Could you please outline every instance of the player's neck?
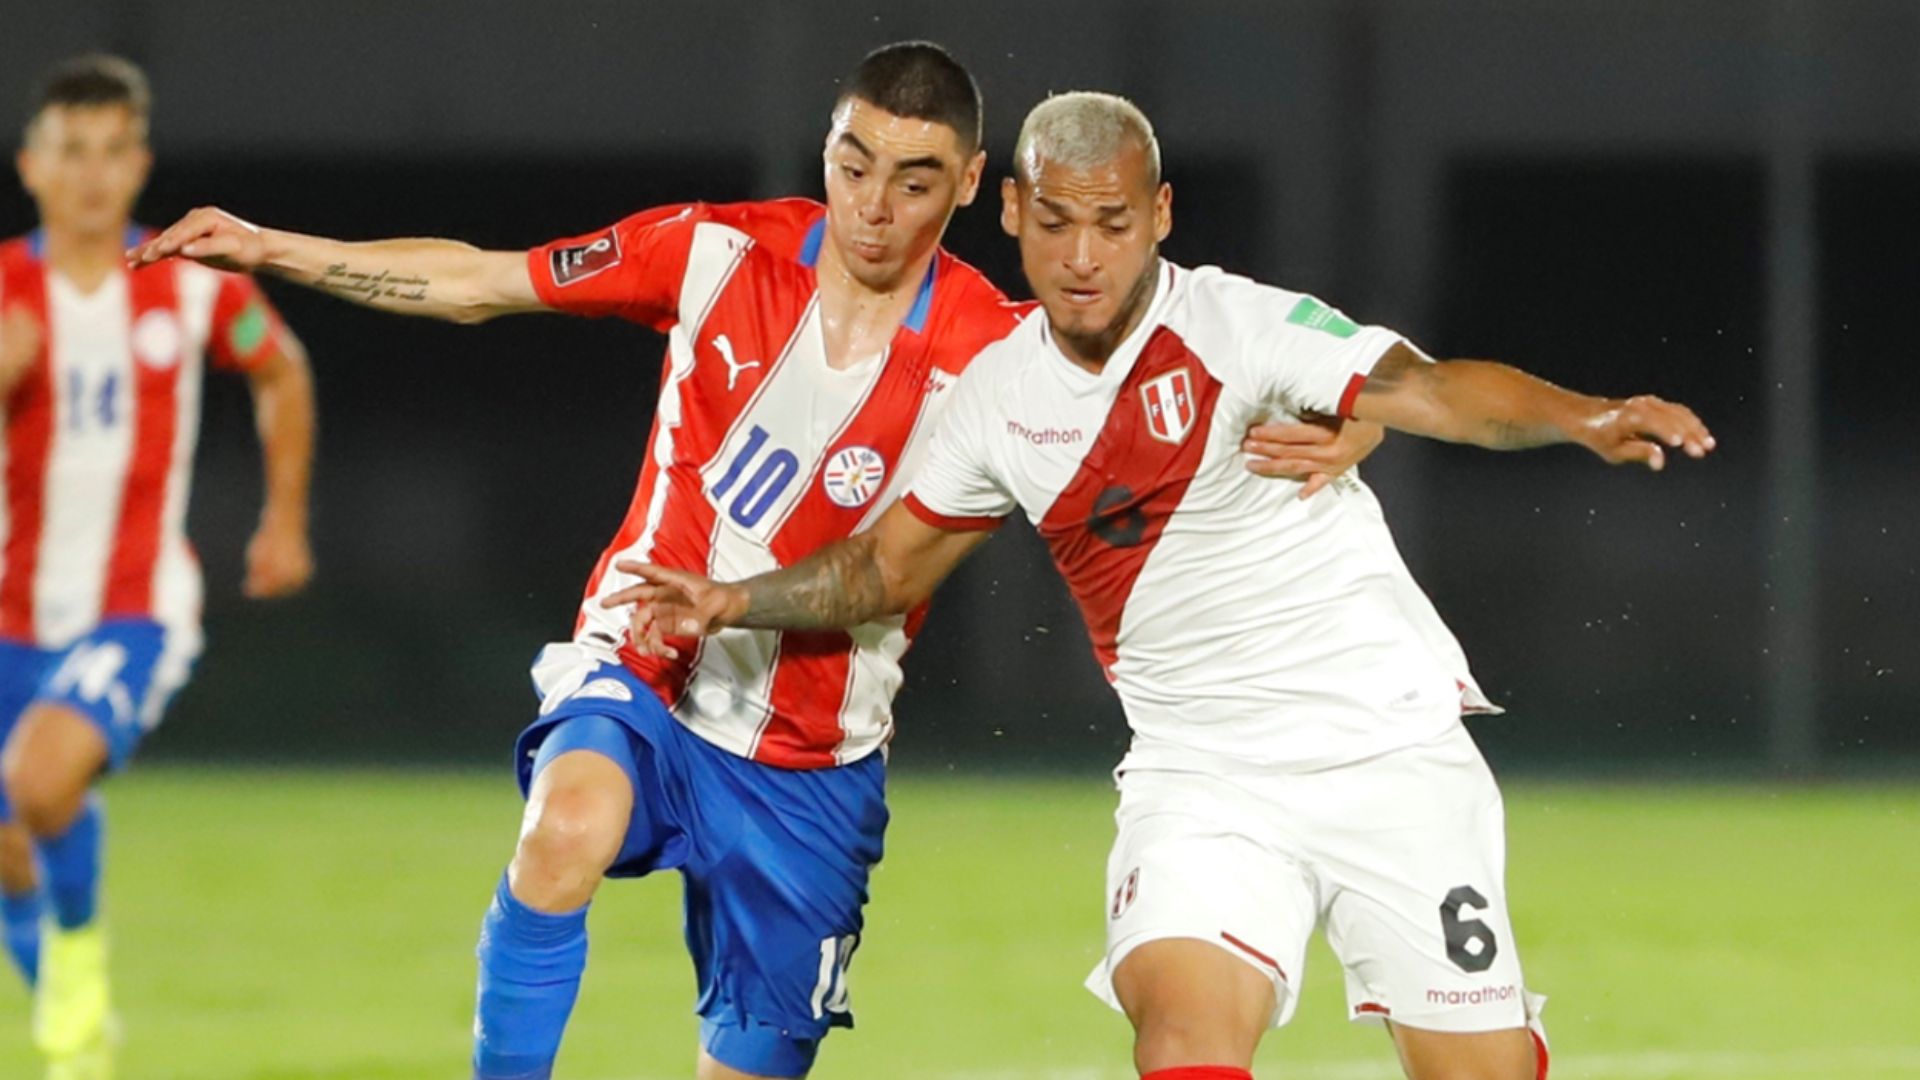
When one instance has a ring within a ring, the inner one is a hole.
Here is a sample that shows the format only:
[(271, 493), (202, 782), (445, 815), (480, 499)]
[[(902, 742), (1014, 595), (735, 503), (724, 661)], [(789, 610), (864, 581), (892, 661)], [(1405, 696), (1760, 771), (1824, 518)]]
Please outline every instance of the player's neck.
[(42, 259), (45, 265), (67, 279), (84, 292), (90, 292), (123, 268), (125, 226), (109, 231), (90, 233), (48, 225), (43, 228), (44, 246)]
[(815, 267), (822, 326), (829, 366), (839, 370), (855, 366), (885, 352), (917, 298), (918, 293), (936, 255), (934, 249), (905, 268), (896, 281), (879, 288), (858, 279), (848, 267), (843, 255), (830, 240), (823, 244)]

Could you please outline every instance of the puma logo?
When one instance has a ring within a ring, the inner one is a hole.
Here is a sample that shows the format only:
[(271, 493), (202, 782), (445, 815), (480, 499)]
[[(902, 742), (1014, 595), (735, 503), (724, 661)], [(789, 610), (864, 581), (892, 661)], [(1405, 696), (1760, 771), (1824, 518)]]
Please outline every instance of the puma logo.
[(728, 389), (730, 393), (735, 388), (739, 374), (747, 369), (761, 367), (761, 362), (757, 360), (742, 362), (736, 360), (731, 344), (725, 334), (714, 337), (713, 343), (728, 367)]

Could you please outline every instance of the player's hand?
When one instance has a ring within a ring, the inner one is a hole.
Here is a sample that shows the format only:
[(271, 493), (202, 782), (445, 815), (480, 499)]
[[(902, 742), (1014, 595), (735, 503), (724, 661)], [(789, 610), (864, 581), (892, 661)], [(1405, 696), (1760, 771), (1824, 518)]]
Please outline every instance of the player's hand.
[(35, 362), (45, 342), (44, 330), (38, 317), (25, 304), (13, 304), (0, 311), (0, 397), (8, 396)]
[(158, 235), (128, 251), (125, 257), (136, 267), (176, 256), (188, 258), (219, 270), (248, 273), (257, 270), (267, 260), (263, 230), (218, 208), (204, 207), (194, 210)]
[(701, 575), (632, 560), (616, 561), (615, 569), (641, 578), (641, 582), (610, 594), (600, 602), (605, 609), (634, 605), (628, 621), (632, 646), (643, 655), (677, 658), (680, 652), (665, 641), (668, 637), (708, 636), (732, 624), (747, 611), (747, 592), (737, 585), (716, 582)]
[(1574, 438), (1611, 464), (1641, 464), (1653, 471), (1663, 470), (1669, 450), (1679, 451), (1698, 460), (1714, 449), (1717, 442), (1704, 424), (1689, 408), (1647, 394), (1622, 401), (1609, 401), (1580, 427)]
[(269, 521), (263, 523), (250, 540), (246, 552), (246, 575), (243, 587), (244, 596), (255, 599), (279, 598), (298, 592), (308, 583), (314, 572), (313, 556), (306, 530), (302, 527)]
[(1384, 440), (1385, 430), (1381, 425), (1357, 421), (1344, 421), (1337, 417), (1314, 417), (1301, 422), (1270, 422), (1250, 427), (1241, 445), (1248, 458), (1244, 467), (1258, 476), (1306, 481), (1298, 497), (1309, 498), (1370, 455)]

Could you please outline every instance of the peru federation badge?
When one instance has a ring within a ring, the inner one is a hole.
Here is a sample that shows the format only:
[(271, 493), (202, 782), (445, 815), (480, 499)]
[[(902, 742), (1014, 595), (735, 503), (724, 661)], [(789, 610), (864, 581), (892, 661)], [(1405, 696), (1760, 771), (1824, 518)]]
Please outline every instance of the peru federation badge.
[(879, 493), (886, 477), (886, 464), (880, 453), (868, 447), (854, 446), (839, 451), (828, 462), (821, 477), (824, 490), (833, 503), (844, 508), (854, 508), (864, 505)]
[(1194, 425), (1196, 414), (1191, 377), (1187, 368), (1183, 367), (1149, 380), (1140, 387), (1149, 435), (1160, 441), (1177, 445), (1183, 441)]

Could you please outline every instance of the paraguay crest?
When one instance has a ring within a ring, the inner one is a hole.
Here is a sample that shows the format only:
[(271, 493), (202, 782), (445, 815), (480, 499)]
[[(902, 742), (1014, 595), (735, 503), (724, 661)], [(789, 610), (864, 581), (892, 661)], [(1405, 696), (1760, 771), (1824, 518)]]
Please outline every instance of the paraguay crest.
[(1173, 371), (1157, 376), (1143, 384), (1140, 389), (1149, 433), (1157, 440), (1176, 445), (1182, 442), (1194, 425), (1196, 410), (1192, 392), (1192, 380), (1188, 369), (1184, 366)]
[(883, 456), (874, 449), (863, 446), (853, 446), (841, 450), (830, 459), (823, 471), (822, 486), (833, 503), (844, 508), (854, 508), (864, 505), (878, 494), (886, 476), (886, 466)]
[(131, 341), (134, 354), (144, 366), (155, 370), (165, 370), (178, 362), (183, 340), (180, 324), (172, 311), (165, 309), (152, 309), (144, 313), (134, 325)]

